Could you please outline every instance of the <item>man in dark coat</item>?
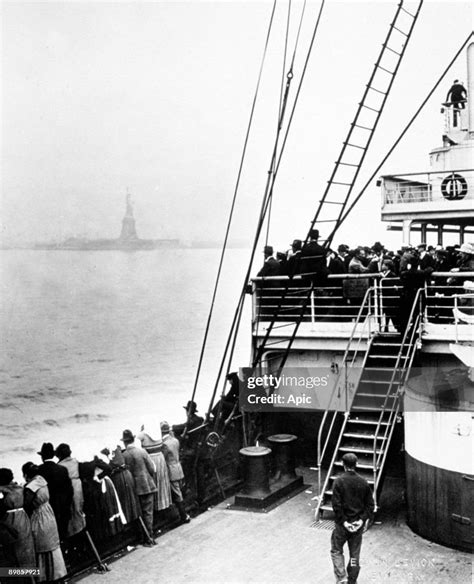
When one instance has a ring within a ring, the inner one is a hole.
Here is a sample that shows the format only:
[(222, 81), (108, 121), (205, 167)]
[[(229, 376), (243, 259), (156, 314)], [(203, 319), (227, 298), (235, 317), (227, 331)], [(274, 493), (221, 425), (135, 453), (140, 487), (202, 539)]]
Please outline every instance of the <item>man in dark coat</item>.
[(301, 273), (301, 257), (302, 241), (296, 238), (291, 245), (291, 252), (288, 252), (288, 256), (286, 264), (286, 274), (291, 277)]
[(258, 273), (256, 277), (260, 277), (275, 276), (280, 275), (280, 264), (273, 256), (273, 247), (268, 245), (264, 246), (264, 264)]
[(327, 253), (327, 264), (328, 270), (330, 274), (345, 274), (346, 270), (344, 262), (342, 258), (332, 250), (329, 249)]
[(41, 450), (37, 453), (41, 456), (43, 462), (38, 468), (38, 472), (47, 482), (50, 498), (50, 503), (55, 515), (59, 534), (61, 541), (67, 537), (68, 525), (71, 516), (71, 512), (73, 497), (73, 490), (72, 483), (66, 468), (56, 463), (53, 459), (55, 455), (54, 446), (50, 443), (43, 443)]
[(454, 108), (459, 109), (464, 109), (467, 95), (467, 91), (465, 87), (460, 83), (458, 79), (455, 79), (451, 87), (448, 92), (446, 99), (447, 103), (452, 103)]
[(155, 543), (153, 539), (153, 507), (154, 493), (158, 490), (154, 480), (155, 466), (149, 455), (144, 449), (136, 447), (134, 444), (135, 435), (129, 430), (124, 430), (121, 441), (124, 443), (125, 449), (123, 455), (124, 460), (135, 480), (135, 487), (139, 499), (143, 520), (151, 541), (145, 542), (145, 545), (152, 545)]
[(465, 108), (465, 103), (467, 100), (467, 92), (465, 87), (460, 83), (458, 79), (455, 79), (451, 87), (448, 92), (446, 99), (447, 103), (446, 105), (453, 105), (453, 125), (455, 128), (458, 124), (458, 117), (460, 114), (460, 110)]
[(327, 275), (326, 256), (326, 250), (318, 243), (319, 235), (319, 231), (316, 229), (311, 229), (309, 236), (309, 241), (303, 246), (301, 254), (301, 273), (306, 274), (307, 279), (311, 281), (315, 285), (324, 286)]
[[(360, 570), (359, 561), (363, 533), (367, 528), (369, 521), (373, 519), (374, 503), (372, 492), (367, 481), (355, 472), (357, 461), (356, 455), (352, 453), (346, 453), (342, 458), (344, 473), (336, 478), (333, 484), (332, 504), (335, 515), (335, 527), (331, 537), (331, 557), (337, 581), (342, 583), (355, 584)], [(350, 558), (346, 569), (344, 560), (343, 547), (346, 542), (348, 543)]]

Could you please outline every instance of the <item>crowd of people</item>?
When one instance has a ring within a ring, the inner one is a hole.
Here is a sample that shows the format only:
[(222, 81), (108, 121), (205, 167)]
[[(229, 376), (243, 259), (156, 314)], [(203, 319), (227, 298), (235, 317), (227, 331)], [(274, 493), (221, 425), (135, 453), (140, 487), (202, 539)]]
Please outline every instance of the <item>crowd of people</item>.
[[(387, 249), (379, 242), (369, 247), (359, 246), (353, 249), (343, 243), (335, 249), (324, 249), (318, 242), (319, 231), (313, 229), (306, 244), (299, 240), (294, 240), (288, 253), (277, 253), (275, 259), (272, 246), (264, 246), (264, 263), (257, 276), (263, 279), (261, 284), (267, 291), (276, 283), (271, 280), (264, 281), (271, 276), (287, 276), (291, 279), (298, 275), (303, 286), (314, 285), (314, 300), (317, 316), (324, 320), (350, 321), (356, 317), (371, 282), (370, 275), (377, 276), (382, 294), (382, 308), (385, 318), (384, 330), (388, 331), (389, 321), (399, 333), (405, 330), (418, 289), (428, 283), (440, 287), (432, 293), (436, 296), (448, 296), (456, 292), (455, 286), (463, 286), (463, 279), (456, 276), (456, 272), (474, 272), (474, 244), (470, 243), (443, 247), (424, 244), (403, 247), (395, 252)], [(274, 295), (261, 297), (260, 308), (262, 314), (269, 315), (265, 302), (274, 303)], [(451, 310), (438, 307), (435, 312), (435, 317), (453, 316)], [(331, 274), (342, 277), (328, 279)]]
[(171, 427), (166, 421), (160, 422), (161, 438), (155, 439), (142, 427), (136, 435), (129, 429), (123, 430), (121, 442), (112, 452), (106, 447), (90, 461), (80, 462), (72, 456), (71, 447), (63, 442), (56, 447), (46, 441), (38, 452), (42, 463), (26, 462), (22, 467), (23, 485), (16, 481), (10, 468), (0, 468), (0, 566), (26, 568), (39, 567), (41, 574), (39, 581), (52, 582), (65, 577), (67, 573), (68, 551), (74, 547), (70, 544), (85, 534), (93, 546), (117, 534), (134, 521), (141, 530), (143, 546), (154, 546), (154, 517), (174, 504), (181, 523), (189, 523), (190, 517), (186, 511), (182, 492), (184, 475), (180, 459), (180, 440), (175, 436), (184, 436), (202, 423), (203, 419), (196, 414), (196, 403), (191, 401), (186, 405), (187, 417), (186, 423)]
[(379, 241), (371, 246), (360, 246), (353, 248), (341, 243), (336, 249), (324, 249), (318, 242), (319, 234), (318, 230), (311, 230), (308, 242), (303, 244), (302, 240), (294, 239), (288, 252), (277, 252), (275, 257), (273, 247), (267, 244), (264, 248), (264, 263), (256, 277), (309, 275), (316, 275), (322, 278), (330, 274), (390, 273), (395, 277), (404, 277), (416, 273), (428, 276), (434, 271), (439, 272), (461, 271), (470, 272), (474, 271), (474, 244), (466, 243), (446, 247), (429, 245), (423, 243), (416, 246), (406, 246), (396, 251), (387, 250)]

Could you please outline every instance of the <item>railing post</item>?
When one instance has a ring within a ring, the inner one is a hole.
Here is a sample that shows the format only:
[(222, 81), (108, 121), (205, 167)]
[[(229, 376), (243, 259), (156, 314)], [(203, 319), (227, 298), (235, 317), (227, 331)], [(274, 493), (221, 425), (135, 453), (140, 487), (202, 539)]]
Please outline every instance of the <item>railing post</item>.
[(313, 327), (314, 327), (315, 321), (315, 315), (314, 296), (314, 289), (312, 289), (310, 293), (310, 298), (311, 318), (311, 322)]
[(458, 342), (458, 312), (457, 314), (458, 308), (458, 297), (456, 294), (454, 297), (454, 310), (455, 330), (455, 338), (457, 344)]
[(381, 322), (382, 312), (380, 308), (380, 297), (379, 292), (380, 288), (379, 286), (379, 282), (377, 278), (375, 278), (374, 285), (374, 309), (376, 317), (376, 322), (378, 325), (378, 332), (382, 331), (381, 330)]

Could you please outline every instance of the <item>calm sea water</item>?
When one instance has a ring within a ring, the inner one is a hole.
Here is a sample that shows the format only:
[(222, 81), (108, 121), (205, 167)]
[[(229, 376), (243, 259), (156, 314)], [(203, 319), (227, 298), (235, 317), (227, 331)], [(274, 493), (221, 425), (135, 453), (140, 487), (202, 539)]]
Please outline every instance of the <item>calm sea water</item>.
[[(21, 464), (29, 460), (39, 462), (37, 452), (44, 441), (69, 443), (75, 456), (87, 461), (104, 447), (117, 445), (124, 427), (137, 431), (143, 422), (152, 435), (159, 435), (159, 421), (166, 419), (173, 424), (184, 421), (183, 405), (190, 398), (218, 263), (219, 250), (167, 249), (135, 253), (14, 250), (0, 252), (1, 320), (0, 403), (0, 466), (12, 467), (18, 480)], [(201, 413), (206, 412), (224, 345), (239, 293), (248, 255), (245, 250), (229, 250), (227, 257), (202, 374), (196, 398)], [(235, 359), (235, 365), (247, 365), (250, 351), (250, 310), (248, 306)]]

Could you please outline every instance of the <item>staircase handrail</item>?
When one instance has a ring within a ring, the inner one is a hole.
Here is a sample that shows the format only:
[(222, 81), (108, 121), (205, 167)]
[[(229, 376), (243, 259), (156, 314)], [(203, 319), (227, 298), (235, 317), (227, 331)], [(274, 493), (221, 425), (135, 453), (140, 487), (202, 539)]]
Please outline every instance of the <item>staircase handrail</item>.
[[(374, 498), (376, 498), (377, 489), (379, 480), (386, 458), (389, 443), (394, 427), (394, 420), (398, 414), (401, 394), (400, 390), (411, 368), (417, 347), (415, 340), (416, 335), (419, 334), (419, 327), (421, 319), (422, 307), (421, 300), (425, 291), (424, 288), (419, 288), (413, 302), (409, 317), (408, 322), (403, 335), (396, 361), (381, 409), (377, 426), (374, 433), (373, 444)], [(382, 438), (381, 453), (377, 454), (377, 442), (380, 438), (379, 434), (381, 429), (382, 421), (388, 422), (385, 426), (385, 432)], [(391, 395), (397, 374), (399, 377), (396, 382), (398, 386), (397, 391), (392, 402), (390, 409), (386, 410), (387, 401)], [(407, 342), (409, 339), (409, 351), (403, 355)], [(384, 419), (384, 415), (389, 411), (389, 417)]]
[[(325, 490), (329, 480), (331, 470), (334, 464), (335, 457), (337, 453), (337, 448), (336, 448), (325, 479), (322, 489), (321, 488), (321, 468), (323, 459), (333, 431), (338, 409), (333, 409), (332, 416), (322, 451), (321, 447), (322, 433), (327, 419), (333, 403), (336, 390), (339, 386), (342, 372), (339, 372), (338, 378), (334, 385), (318, 431), (317, 448), (318, 491), (320, 495), (315, 513), (316, 521), (319, 516), (319, 511), (323, 501)], [(371, 287), (366, 291), (352, 330), (342, 361), (344, 365), (344, 375), (346, 375), (347, 369), (347, 362), (351, 344), (356, 334), (357, 328), (360, 323), (367, 303), (367, 317), (361, 331), (359, 328), (359, 338), (355, 355), (359, 350), (361, 339), (367, 323), (371, 317), (370, 311), (371, 305), (370, 301), (371, 295), (375, 289)], [(370, 336), (370, 323), (369, 325), (369, 341), (365, 356), (364, 365), (373, 339)], [(338, 445), (339, 445), (348, 416), (347, 410), (339, 438)], [(354, 355), (352, 362), (354, 362)]]

